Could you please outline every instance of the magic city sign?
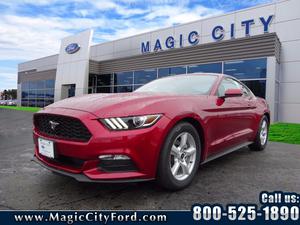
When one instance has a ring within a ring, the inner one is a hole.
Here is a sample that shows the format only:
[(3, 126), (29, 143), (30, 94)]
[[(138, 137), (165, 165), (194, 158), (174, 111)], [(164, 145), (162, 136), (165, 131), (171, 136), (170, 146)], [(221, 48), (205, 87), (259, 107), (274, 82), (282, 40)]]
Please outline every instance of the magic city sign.
[[(156, 40), (153, 46), (150, 45), (150, 41), (142, 42), (141, 45), (141, 52), (144, 53), (148, 53), (154, 51), (154, 52), (159, 51), (165, 49), (170, 49), (175, 48), (175, 39), (173, 36), (169, 36), (164, 40), (156, 39)], [(222, 40), (225, 36), (225, 32), (226, 32), (223, 26), (222, 25), (218, 25), (213, 28), (211, 32), (211, 36), (213, 40), (218, 41)], [(259, 22), (262, 26), (263, 24), (263, 29), (264, 33), (268, 33), (269, 31), (269, 26), (274, 16), (275, 15), (271, 15), (267, 17), (259, 17)], [(188, 33), (187, 40), (190, 45), (195, 45), (199, 44), (199, 33), (194, 30)], [(244, 28), (245, 32), (245, 36), (250, 36), (250, 32), (251, 26), (255, 24), (255, 23), (254, 19), (252, 19), (248, 20), (242, 21), (240, 25)], [(231, 24), (230, 25), (230, 38), (233, 39), (235, 38), (235, 24), (233, 23)], [(185, 46), (183, 46), (184, 35), (180, 34), (178, 38), (178, 44), (180, 48)]]

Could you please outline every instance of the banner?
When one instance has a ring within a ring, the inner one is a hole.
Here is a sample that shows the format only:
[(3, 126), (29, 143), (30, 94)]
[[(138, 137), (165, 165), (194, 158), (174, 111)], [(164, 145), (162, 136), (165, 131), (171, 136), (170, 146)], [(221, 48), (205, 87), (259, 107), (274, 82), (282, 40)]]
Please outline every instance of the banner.
[(194, 204), (190, 210), (184, 210), (180, 211), (172, 210), (116, 211), (103, 210), (99, 211), (21, 211), (0, 211), (0, 218), (1, 224), (88, 224), (148, 224), (216, 224), (284, 224), (299, 224), (300, 220), (299, 216), (300, 206), (300, 195), (296, 193), (276, 191), (274, 192), (261, 192), (259, 197), (260, 205), (248, 203), (234, 204), (230, 204), (223, 206), (220, 204)]

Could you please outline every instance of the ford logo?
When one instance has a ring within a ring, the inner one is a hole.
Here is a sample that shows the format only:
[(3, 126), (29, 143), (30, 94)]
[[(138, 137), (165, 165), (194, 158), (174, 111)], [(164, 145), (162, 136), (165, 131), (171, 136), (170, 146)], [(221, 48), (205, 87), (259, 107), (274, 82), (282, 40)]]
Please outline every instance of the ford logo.
[(65, 51), (69, 54), (73, 54), (77, 52), (77, 50), (78, 52), (80, 48), (79, 44), (76, 43), (72, 43), (68, 45), (67, 46), (65, 49)]

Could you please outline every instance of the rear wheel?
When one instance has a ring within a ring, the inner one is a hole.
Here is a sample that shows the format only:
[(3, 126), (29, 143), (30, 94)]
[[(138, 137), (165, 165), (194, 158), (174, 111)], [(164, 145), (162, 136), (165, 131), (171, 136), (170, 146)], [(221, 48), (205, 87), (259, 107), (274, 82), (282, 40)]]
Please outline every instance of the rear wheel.
[(268, 141), (269, 127), (269, 122), (267, 117), (265, 116), (262, 117), (259, 128), (257, 133), (253, 144), (249, 145), (249, 148), (254, 151), (260, 151), (264, 150), (266, 146)]
[(187, 187), (191, 182), (199, 166), (200, 158), (201, 145), (199, 136), (195, 128), (189, 123), (183, 122), (178, 124), (172, 129), (167, 137), (162, 150), (159, 163), (158, 170), (157, 178), (160, 185), (167, 189), (174, 190), (178, 190)]

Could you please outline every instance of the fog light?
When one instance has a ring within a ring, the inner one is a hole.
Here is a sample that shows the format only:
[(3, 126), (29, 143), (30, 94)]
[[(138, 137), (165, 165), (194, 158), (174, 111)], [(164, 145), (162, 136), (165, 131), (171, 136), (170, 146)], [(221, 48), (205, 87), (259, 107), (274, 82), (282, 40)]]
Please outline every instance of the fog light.
[(107, 155), (101, 155), (100, 154), (99, 159), (104, 160), (130, 160), (130, 158), (128, 156), (124, 155), (114, 155), (111, 154)]
[(134, 162), (130, 159), (130, 157), (125, 155), (119, 154), (113, 155), (115, 154), (109, 154), (105, 155), (100, 155), (99, 158), (100, 159), (99, 166), (100, 170), (104, 171), (105, 172), (121, 172), (136, 171), (137, 169)]

